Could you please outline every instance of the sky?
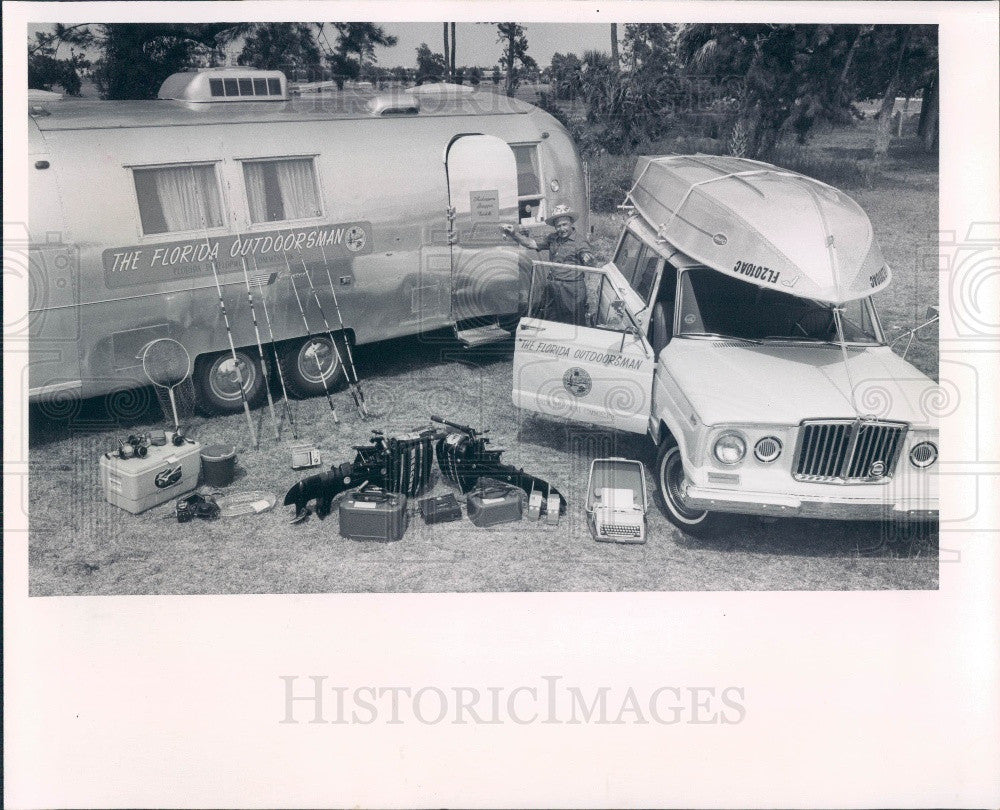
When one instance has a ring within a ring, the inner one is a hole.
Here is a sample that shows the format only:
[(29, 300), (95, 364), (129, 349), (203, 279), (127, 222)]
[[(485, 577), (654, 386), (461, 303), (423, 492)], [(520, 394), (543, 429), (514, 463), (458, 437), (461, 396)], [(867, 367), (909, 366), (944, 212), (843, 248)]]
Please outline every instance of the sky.
[[(550, 64), (553, 53), (576, 53), (579, 57), (587, 50), (610, 51), (610, 26), (603, 24), (586, 24), (526, 23), (525, 28), (529, 53), (543, 69)], [(435, 52), (443, 54), (443, 25), (439, 22), (390, 23), (386, 21), (383, 26), (388, 33), (398, 37), (398, 44), (391, 48), (375, 48), (379, 65), (386, 68), (395, 66), (416, 67), (416, 49), (424, 42)], [(456, 66), (471, 65), (489, 66), (498, 63), (502, 47), (497, 41), (496, 24), (459, 22), (456, 26), (457, 47)], [(29, 25), (29, 37), (36, 30), (52, 30), (50, 25)], [(327, 35), (332, 45), (336, 35), (329, 29)], [(96, 58), (97, 53), (89, 53), (90, 58)]]
[[(542, 68), (550, 64), (553, 53), (576, 53), (579, 57), (587, 50), (610, 51), (610, 26), (601, 24), (577, 24), (529, 23), (525, 26), (529, 54)], [(434, 52), (443, 52), (443, 25), (436, 23), (383, 23), (384, 28), (400, 40), (394, 48), (376, 48), (379, 66), (390, 67), (401, 65), (409, 67), (416, 65), (416, 48), (425, 41)], [(456, 23), (457, 46), (456, 65), (493, 65), (500, 59), (501, 46), (497, 41), (497, 30), (495, 24), (477, 23)]]

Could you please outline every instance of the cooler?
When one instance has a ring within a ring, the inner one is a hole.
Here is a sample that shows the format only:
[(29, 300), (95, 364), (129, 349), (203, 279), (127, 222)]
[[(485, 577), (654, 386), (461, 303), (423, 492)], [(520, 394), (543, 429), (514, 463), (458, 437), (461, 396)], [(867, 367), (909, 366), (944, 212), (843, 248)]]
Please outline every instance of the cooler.
[(107, 501), (133, 514), (138, 514), (197, 488), (201, 462), (201, 443), (190, 441), (180, 446), (175, 446), (170, 443), (160, 446), (150, 444), (146, 458), (122, 459), (113, 454), (104, 454), (99, 458), (101, 484)]

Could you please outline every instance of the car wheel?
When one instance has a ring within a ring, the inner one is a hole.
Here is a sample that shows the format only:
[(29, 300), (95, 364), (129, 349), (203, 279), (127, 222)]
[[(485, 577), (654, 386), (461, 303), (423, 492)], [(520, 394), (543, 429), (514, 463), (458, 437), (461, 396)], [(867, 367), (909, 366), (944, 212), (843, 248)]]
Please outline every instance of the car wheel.
[(656, 462), (656, 488), (662, 510), (669, 521), (683, 532), (692, 536), (701, 537), (711, 536), (717, 532), (723, 523), (724, 516), (704, 510), (694, 510), (686, 506), (680, 496), (684, 475), (681, 450), (672, 438), (668, 437), (662, 441), (658, 450)]
[(279, 359), (288, 391), (296, 397), (305, 398), (320, 395), (338, 390), (346, 380), (343, 366), (338, 359), (338, 350), (341, 358), (345, 356), (345, 348), (343, 342), (339, 339), (336, 352), (330, 337), (312, 336), (300, 341), (295, 341), (285, 345), (279, 353)]
[(243, 405), (243, 396), (240, 391), (240, 380), (247, 400), (251, 407), (258, 405), (264, 394), (264, 382), (259, 358), (255, 351), (247, 349), (237, 349), (235, 363), (230, 350), (200, 357), (195, 362), (194, 378), (197, 390), (199, 404), (203, 410), (213, 413), (232, 413), (241, 410)]

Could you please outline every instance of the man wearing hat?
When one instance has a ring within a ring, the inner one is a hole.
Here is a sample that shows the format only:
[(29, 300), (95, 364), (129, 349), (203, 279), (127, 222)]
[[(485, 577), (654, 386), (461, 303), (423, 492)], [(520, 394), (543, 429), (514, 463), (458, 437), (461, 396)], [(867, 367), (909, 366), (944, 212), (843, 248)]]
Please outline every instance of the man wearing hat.
[[(562, 204), (556, 206), (545, 222), (556, 229), (540, 241), (517, 231), (510, 225), (501, 226), (504, 234), (525, 248), (537, 251), (548, 250), (550, 262), (594, 266), (594, 256), (590, 244), (576, 232), (574, 225), (577, 215), (568, 205)], [(587, 293), (584, 273), (577, 271), (551, 269), (549, 273), (541, 312), (546, 319), (583, 326), (587, 325)]]

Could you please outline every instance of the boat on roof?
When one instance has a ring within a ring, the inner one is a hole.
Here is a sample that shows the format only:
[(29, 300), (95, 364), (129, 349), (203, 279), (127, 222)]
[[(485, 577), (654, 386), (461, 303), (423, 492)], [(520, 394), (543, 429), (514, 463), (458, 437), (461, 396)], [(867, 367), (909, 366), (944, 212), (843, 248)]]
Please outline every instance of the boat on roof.
[(698, 262), (724, 274), (800, 297), (838, 304), (872, 295), (889, 285), (892, 275), (875, 238), (873, 227), (865, 211), (846, 194), (813, 178), (763, 162), (727, 156), (689, 155), (639, 158), (627, 200), (656, 232), (658, 237)]

